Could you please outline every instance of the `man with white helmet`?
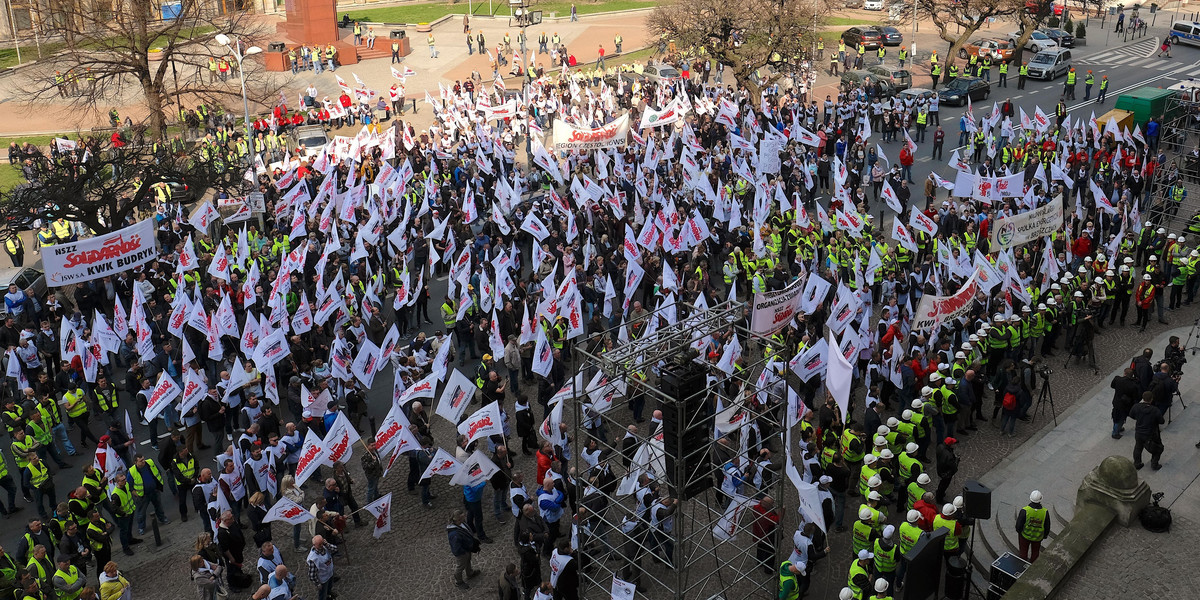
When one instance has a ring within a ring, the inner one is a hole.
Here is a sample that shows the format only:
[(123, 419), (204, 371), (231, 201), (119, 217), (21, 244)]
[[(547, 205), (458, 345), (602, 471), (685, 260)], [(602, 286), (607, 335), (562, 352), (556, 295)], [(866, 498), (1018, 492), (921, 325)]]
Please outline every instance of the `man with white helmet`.
[(851, 597), (857, 600), (862, 600), (866, 591), (872, 587), (873, 576), (871, 574), (874, 556), (870, 551), (863, 549), (857, 555), (857, 560), (853, 561), (850, 566), (847, 581), (847, 586), (853, 594)]
[(917, 502), (929, 491), (928, 487), (931, 482), (931, 478), (928, 473), (920, 473), (907, 487), (907, 501), (906, 508), (911, 511)]
[(851, 528), (852, 553), (856, 556), (861, 552), (871, 548), (874, 540), (877, 535), (874, 520), (875, 512), (867, 506), (864, 505), (859, 508), (858, 518)]
[(841, 448), (841, 454), (846, 464), (850, 471), (851, 481), (858, 476), (858, 469), (864, 457), (865, 450), (862, 426), (858, 423), (852, 423), (843, 430), (839, 443)]
[(919, 524), (921, 517), (920, 511), (908, 510), (906, 517), (906, 521), (900, 524), (897, 531), (898, 537), (898, 551), (900, 558), (897, 570), (896, 582), (897, 590), (903, 586), (904, 576), (907, 569), (907, 561), (904, 557), (910, 552), (924, 533)]
[(884, 589), (886, 590), (886, 585), (895, 582), (899, 556), (898, 547), (895, 538), (896, 527), (888, 525), (883, 528), (882, 535), (874, 541), (874, 546), (873, 550), (876, 581), (876, 590), (879, 583), (885, 583)]
[[(903, 452), (897, 456), (898, 470), (899, 479), (896, 481), (905, 488), (920, 474), (925, 470), (917, 455), (920, 447), (914, 442), (909, 442), (905, 447)], [(905, 410), (906, 415), (912, 412)]]
[(950, 532), (945, 536), (943, 549), (945, 557), (955, 556), (961, 553), (960, 537), (962, 529), (961, 525), (956, 518), (957, 509), (952, 503), (945, 503), (942, 508), (940, 514), (935, 517), (932, 526), (934, 534), (940, 529), (946, 529)]
[(1030, 503), (1017, 513), (1016, 528), (1019, 539), (1019, 553), (1022, 559), (1031, 562), (1036, 561), (1040, 553), (1041, 542), (1046, 538), (1050, 530), (1050, 519), (1048, 510), (1042, 506), (1043, 495), (1039, 490), (1033, 490), (1029, 498)]
[(859, 472), (859, 483), (858, 488), (859, 494), (865, 497), (869, 492), (869, 480), (878, 474), (875, 464), (879, 458), (873, 454), (868, 454), (863, 457), (863, 464)]
[(798, 600), (804, 596), (809, 586), (809, 579), (805, 564), (795, 564), (790, 561), (784, 561), (781, 565), (779, 571), (779, 593), (778, 597), (782, 600)]
[(925, 418), (925, 411), (924, 404), (932, 396), (932, 388), (926, 386), (921, 389), (921, 398), (913, 400), (911, 404), (911, 408), (912, 416), (911, 421), (914, 426), (914, 432), (916, 436), (916, 441), (919, 447), (919, 459), (923, 462), (928, 462), (927, 453), (930, 437), (931, 426), (930, 419)]
[[(870, 596), (870, 600), (892, 600), (891, 596), (887, 595), (887, 591), (889, 588), (889, 581), (882, 578), (876, 580), (874, 585), (875, 593), (874, 595)], [(879, 560), (877, 556), (875, 560)], [(893, 570), (893, 578), (895, 574)]]
[(1149, 273), (1145, 273), (1142, 278), (1142, 282), (1138, 286), (1134, 295), (1134, 301), (1137, 308), (1137, 320), (1134, 326), (1139, 328), (1139, 333), (1144, 332), (1150, 320), (1150, 311), (1154, 304), (1155, 299), (1159, 292), (1157, 284), (1153, 280), (1153, 276)]

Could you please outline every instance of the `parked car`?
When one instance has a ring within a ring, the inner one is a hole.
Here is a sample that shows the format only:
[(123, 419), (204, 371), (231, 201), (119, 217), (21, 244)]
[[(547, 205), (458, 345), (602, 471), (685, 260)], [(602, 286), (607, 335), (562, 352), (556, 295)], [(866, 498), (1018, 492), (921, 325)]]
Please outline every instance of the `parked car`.
[(873, 27), (851, 27), (842, 34), (841, 39), (845, 42), (849, 49), (856, 50), (859, 43), (861, 42), (866, 50), (871, 50), (878, 49), (882, 41), (882, 35), (880, 31)]
[(1175, 21), (1172, 26), (1167, 39), (1173, 44), (1183, 44), (1187, 45), (1200, 46), (1200, 23), (1187, 21)]
[(884, 6), (883, 1), (881, 0), (864, 0), (863, 5), (864, 10), (878, 11), (882, 11)]
[(885, 26), (880, 29), (883, 46), (899, 46), (903, 44), (903, 35), (896, 27), (890, 26)]
[(912, 86), (912, 79), (911, 72), (906, 69), (896, 68), (891, 68), (880, 65), (872, 65), (865, 67), (865, 70), (891, 82), (896, 91), (904, 90)]
[(641, 77), (653, 82), (667, 82), (680, 79), (682, 74), (674, 67), (670, 65), (660, 64), (651, 64), (644, 67)]
[(881, 75), (871, 71), (865, 70), (843, 72), (841, 79), (841, 90), (847, 91), (861, 85), (865, 81), (869, 81), (880, 85), (880, 97), (890, 97), (896, 94), (896, 88), (889, 77)]
[(1067, 73), (1069, 69), (1072, 57), (1071, 50), (1060, 48), (1053, 48), (1038, 53), (1033, 59), (1029, 61), (1028, 68), (1029, 77), (1035, 79), (1052, 80)]
[(1015, 56), (1015, 44), (1007, 40), (998, 39), (987, 39), (971, 41), (959, 50), (958, 54), (959, 58), (967, 59), (971, 56), (977, 55), (981, 58), (992, 56), (993, 60), (998, 60), (1006, 62), (1010, 62)]
[[(43, 272), (35, 268), (26, 266), (27, 267), (11, 267), (4, 269), (0, 269), (0, 285), (6, 294), (10, 285), (15, 284), (20, 290), (32, 290), (35, 299), (44, 304), (48, 289), (46, 279)], [(0, 302), (0, 314), (7, 317), (7, 307)]]
[(1066, 31), (1060, 28), (1042, 27), (1039, 30), (1055, 41), (1058, 46), (1064, 48), (1073, 48), (1075, 44), (1074, 36), (1070, 34)]
[(863, 0), (845, 0), (844, 5), (845, 8), (861, 8), (863, 5)]
[(950, 105), (965, 106), (969, 97), (972, 102), (986, 100), (990, 94), (990, 83), (977, 77), (958, 77), (953, 80), (939, 92), (940, 102)]
[(317, 155), (326, 144), (328, 143), (329, 139), (322, 125), (305, 125), (297, 128), (293, 134), (296, 140), (296, 147), (302, 147), (305, 149), (303, 159), (309, 159)]
[[(1057, 43), (1047, 34), (1039, 30), (1034, 30), (1024, 48), (1036, 53), (1048, 49), (1058, 47)], [(1021, 38), (1022, 32), (1012, 32), (1008, 34), (1009, 41), (1016, 47), (1017, 41)]]
[(915, 100), (926, 100), (933, 97), (935, 93), (933, 90), (926, 88), (907, 88), (896, 93), (896, 98), (900, 100), (906, 100), (911, 97)]
[(171, 199), (184, 205), (189, 205), (194, 203), (197, 199), (196, 191), (187, 185), (185, 181), (172, 179), (164, 181), (170, 189)]

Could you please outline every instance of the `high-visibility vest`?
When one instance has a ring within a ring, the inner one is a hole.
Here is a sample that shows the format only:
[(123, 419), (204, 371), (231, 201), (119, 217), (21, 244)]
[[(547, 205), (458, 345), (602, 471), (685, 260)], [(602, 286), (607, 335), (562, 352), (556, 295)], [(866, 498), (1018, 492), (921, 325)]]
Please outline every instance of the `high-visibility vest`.
[(923, 532), (918, 526), (905, 522), (900, 524), (898, 529), (899, 539), (898, 548), (899, 546), (899, 552), (902, 556), (907, 554), (915, 545)]
[(852, 525), (852, 552), (856, 557), (860, 551), (871, 547), (871, 537), (874, 529), (870, 523), (861, 520), (857, 520)]
[[(172, 459), (175, 466), (178, 472), (184, 479), (189, 480), (194, 479), (196, 468), (195, 458), (190, 454), (186, 462), (181, 462), (178, 457)], [(176, 482), (182, 484), (186, 482), (176, 477)]]
[(783, 590), (786, 583), (790, 581), (792, 583), (789, 594), (780, 600), (798, 600), (800, 591), (796, 579), (796, 575), (790, 572), (791, 561), (784, 561), (781, 565), (779, 573), (780, 580), (778, 589)]
[[(98, 537), (107, 537), (107, 522), (100, 517), (99, 521), (89, 523), (88, 530), (96, 533)], [(93, 550), (97, 551), (101, 550), (105, 545), (100, 542), (96, 541), (93, 536), (88, 536), (89, 545)]]
[(1021, 537), (1028, 541), (1039, 542), (1043, 540), (1046, 536), (1046, 529), (1045, 525), (1047, 520), (1048, 512), (1046, 508), (1033, 508), (1031, 505), (1021, 508), (1025, 515), (1025, 521), (1022, 529), (1020, 533)]
[[(66, 572), (59, 568), (54, 574), (66, 583), (68, 587), (73, 586), (79, 578), (79, 571), (75, 566), (71, 565)], [(63, 590), (58, 590), (58, 600), (73, 600), (78, 599), (82, 591), (81, 587), (72, 592), (68, 592)]]
[(27, 565), (27, 570), (31, 571), (36, 569), (37, 573), (36, 579), (40, 581), (48, 581), (49, 577), (53, 572), (54, 567), (49, 558), (43, 558), (41, 562), (32, 556), (32, 546), (30, 552), (30, 556)]
[(122, 516), (129, 516), (133, 514), (136, 509), (132, 494), (125, 488), (119, 487), (115, 487), (112, 493), (113, 497), (117, 500), (116, 504), (120, 509)]
[(48, 467), (40, 461), (36, 464), (29, 462), (25, 468), (29, 469), (31, 475), (30, 480), (30, 486), (36, 489), (40, 487), (49, 478)]
[(16, 236), (11, 236), (6, 242), (6, 248), (10, 254), (15, 254), (22, 249), (22, 244), (20, 238)]
[(1067, 78), (1066, 85), (1075, 85), (1076, 81), (1076, 74), (1074, 70), (1072, 70), (1067, 73)]
[(863, 459), (864, 453), (862, 449), (852, 452), (850, 448), (851, 441), (859, 439), (847, 428), (843, 433), (840, 439), (840, 444), (843, 456), (848, 463), (857, 463)]
[(51, 225), (55, 236), (60, 240), (70, 238), (70, 228), (66, 223), (60, 220), (55, 220)]
[(945, 537), (944, 546), (944, 550), (949, 551), (956, 550), (959, 546), (959, 539), (956, 533), (957, 520), (945, 518), (944, 516), (939, 514), (935, 518), (933, 522), (933, 530), (935, 531), (940, 528), (945, 528), (950, 531)]
[(860, 575), (868, 575), (867, 569), (860, 565), (858, 560), (856, 560), (850, 565), (847, 582), (847, 587), (849, 587), (854, 594), (854, 598), (862, 598), (864, 590), (858, 586), (855, 582), (856, 577)]
[(873, 549), (876, 573), (892, 573), (896, 568), (898, 546), (893, 543), (889, 549), (883, 548), (882, 540), (877, 539), (874, 543), (874, 551)]
[(1024, 64), (1022, 64), (1019, 68), (1019, 76), (1024, 77), (1028, 75), (1028, 66)]

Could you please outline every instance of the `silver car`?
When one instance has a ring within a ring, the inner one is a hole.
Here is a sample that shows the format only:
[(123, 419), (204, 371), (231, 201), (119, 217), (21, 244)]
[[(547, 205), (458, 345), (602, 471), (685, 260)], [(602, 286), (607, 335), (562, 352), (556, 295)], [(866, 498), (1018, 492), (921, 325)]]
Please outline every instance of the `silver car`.
[[(0, 285), (4, 288), (0, 293), (7, 294), (10, 286), (15, 284), (20, 290), (31, 290), (35, 299), (44, 305), (48, 289), (46, 279), (42, 270), (27, 266), (25, 267), (12, 267), (0, 269)], [(6, 305), (0, 305), (0, 314), (6, 317), (8, 312)]]

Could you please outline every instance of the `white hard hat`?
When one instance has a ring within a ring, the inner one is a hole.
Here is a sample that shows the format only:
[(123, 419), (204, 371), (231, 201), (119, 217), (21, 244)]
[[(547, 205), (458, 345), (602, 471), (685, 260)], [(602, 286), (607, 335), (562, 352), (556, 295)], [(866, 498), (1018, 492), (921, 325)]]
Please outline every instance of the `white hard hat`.
[(943, 378), (941, 374), (940, 373), (935, 371), (929, 376), (931, 381), (938, 381), (942, 379)]
[(1178, 243), (1182, 243), (1186, 242), (1186, 237), (1184, 234), (1180, 234), (1177, 239)]
[(1156, 255), (1151, 255), (1149, 258), (1149, 260), (1153, 262), (1157, 262), (1158, 260), (1158, 256)]
[(1047, 306), (1056, 306), (1057, 304), (1057, 300), (1052, 297), (1047, 299)]
[(1125, 257), (1123, 261), (1124, 265), (1131, 265), (1135, 262), (1134, 261), (1131, 257)]
[[(881, 436), (886, 435), (890, 433), (890, 428), (886, 425), (880, 425), (876, 431), (877, 436)], [(875, 439), (878, 441), (878, 438)]]
[(890, 449), (885, 449), (881, 451), (880, 456), (881, 459), (890, 459), (894, 458), (894, 455)]
[(1147, 273), (1143, 275), (1143, 279), (1146, 281), (1148, 281), (1152, 280), (1152, 275)]
[(1162, 234), (1166, 233), (1166, 229), (1161, 227), (1157, 229), (1156, 233), (1158, 234)]
[(1146, 221), (1144, 225), (1144, 227), (1151, 227), (1152, 225), (1153, 224), (1149, 221)]
[(1129, 266), (1125, 265), (1121, 265), (1119, 269), (1119, 271), (1123, 274), (1129, 272), (1130, 270)]
[(908, 453), (914, 453), (919, 450), (919, 446), (915, 443), (909, 442), (904, 449)]
[(1012, 322), (1018, 322), (1020, 321), (1020, 317), (1018, 315), (1014, 314), (1015, 315), (1010, 316), (1009, 321)]
[(1084, 294), (1080, 291), (1075, 291), (1073, 295), (1073, 297), (1078, 298), (1083, 298)]
[(877, 459), (876, 455), (870, 454), (865, 454), (863, 461), (868, 465), (875, 463)]
[(954, 378), (946, 378), (946, 385), (950, 386), (952, 387), (957, 385), (958, 381)]
[(1061, 290), (1061, 286), (1057, 283), (1052, 283), (1050, 287), (1051, 291), (1059, 291)]
[(882, 593), (886, 592), (889, 586), (887, 580), (881, 578), (875, 581), (874, 588), (877, 593)]
[(921, 513), (916, 510), (909, 510), (907, 514), (907, 522), (911, 523), (915, 523), (917, 521), (921, 518)]
[(1110, 269), (1108, 270), (1106, 270), (1104, 275), (1108, 277), (1115, 276), (1115, 273)]
[(839, 600), (854, 600), (855, 593), (848, 587), (844, 587), (839, 593)]
[(906, 421), (910, 421), (913, 417), (913, 412), (909, 409), (905, 409), (901, 414), (902, 419)]
[(962, 508), (964, 505), (964, 498), (961, 496), (956, 496), (952, 502), (956, 508)]
[(1096, 277), (1093, 281), (1097, 284), (1103, 285), (1104, 281), (1101, 277)]
[(964, 343), (960, 346), (962, 350), (967, 351), (971, 351), (972, 349), (971, 345), (968, 343)]
[(921, 485), (925, 485), (930, 484), (931, 480), (930, 476), (926, 473), (920, 473), (917, 478), (917, 483)]
[(870, 519), (873, 514), (871, 510), (866, 507), (862, 507), (859, 512), (859, 519), (862, 520)]
[(975, 334), (970, 334), (968, 339), (972, 342), (977, 342), (979, 341), (979, 337)]
[(1174, 240), (1177, 238), (1176, 234), (1172, 233), (1170, 234), (1168, 234), (1167, 239), (1170, 240)]
[(1042, 303), (1039, 303), (1037, 307), (1038, 310), (1046, 310), (1047, 308), (1046, 304)]
[[(1087, 272), (1087, 271), (1086, 267), (1080, 266), (1077, 270), (1077, 272), (1082, 274)], [(1087, 260), (1089, 261), (1092, 259), (1088, 258)]]
[(887, 422), (887, 427), (890, 429), (897, 427), (899, 423), (899, 419), (895, 417), (890, 417)]
[(883, 497), (876, 491), (870, 491), (866, 498), (870, 501), (880, 501)]
[(956, 352), (955, 357), (957, 359), (966, 359), (966, 355), (963, 351), (960, 351)]
[(957, 510), (955, 506), (950, 503), (946, 503), (942, 508), (942, 515), (947, 516), (954, 514)]
[(1041, 492), (1037, 490), (1033, 490), (1030, 495), (1030, 502), (1035, 503), (1039, 503), (1042, 501), (1043, 497)]
[(999, 314), (995, 314), (992, 319), (996, 322), (1002, 322), (1005, 320), (1004, 319), (1003, 315)]

